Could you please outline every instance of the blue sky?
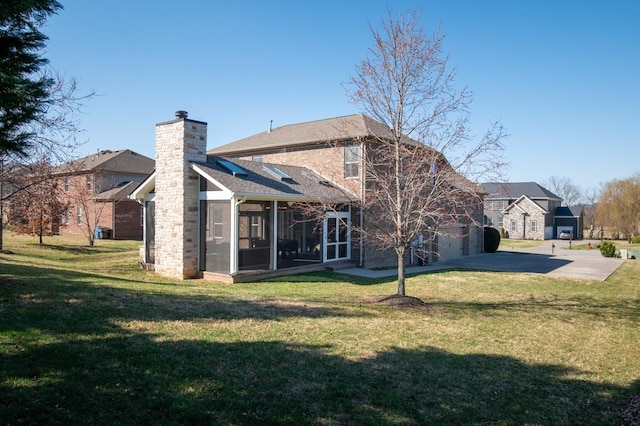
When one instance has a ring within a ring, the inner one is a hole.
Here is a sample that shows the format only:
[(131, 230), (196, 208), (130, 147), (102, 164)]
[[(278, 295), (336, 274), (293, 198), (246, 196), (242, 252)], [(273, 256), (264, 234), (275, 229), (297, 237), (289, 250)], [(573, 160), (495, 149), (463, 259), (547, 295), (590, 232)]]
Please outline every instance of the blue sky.
[(208, 122), (208, 148), (268, 130), (270, 120), (276, 126), (360, 112), (348, 102), (343, 85), (355, 71), (355, 65), (365, 58), (372, 41), (369, 25), (378, 26), (388, 8), (397, 13), (420, 7), (425, 28), (431, 30), (439, 24), (447, 36), (444, 47), (457, 71), (457, 85), (469, 87), (474, 93), (472, 132), (479, 137), (493, 120), (501, 120), (510, 135), (505, 142), (509, 181), (545, 181), (552, 176), (566, 176), (581, 188), (592, 188), (614, 179), (623, 179), (640, 172), (640, 24), (640, 2), (633, 0), (575, 0), (555, 1), (473, 0), (257, 1), (188, 0), (184, 1), (60, 0), (65, 9), (49, 20), (44, 30), (50, 39), (45, 55), (55, 69), (78, 79), (83, 90), (95, 90), (99, 95), (87, 103), (80, 121), (89, 141), (78, 154), (87, 155), (99, 149), (130, 149), (153, 158), (155, 123), (173, 119), (175, 109), (187, 109), (190, 118)]

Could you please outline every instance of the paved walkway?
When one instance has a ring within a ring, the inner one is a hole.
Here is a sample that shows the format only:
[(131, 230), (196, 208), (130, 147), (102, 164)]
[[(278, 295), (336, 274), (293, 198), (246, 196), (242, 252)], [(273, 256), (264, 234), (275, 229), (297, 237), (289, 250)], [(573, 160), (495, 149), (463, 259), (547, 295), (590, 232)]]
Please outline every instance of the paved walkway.
[[(569, 250), (569, 241), (549, 240), (537, 247), (525, 249), (511, 249), (503, 241), (503, 249), (494, 254), (482, 254), (462, 257), (450, 260), (440, 261), (432, 265), (417, 267), (410, 267), (406, 269), (406, 274), (411, 275), (441, 270), (462, 268), (489, 271), (518, 272), (604, 281), (624, 262), (622, 259), (606, 258), (595, 247), (596, 241), (592, 241), (593, 250)], [(342, 273), (369, 278), (382, 278), (396, 276), (396, 269), (374, 270), (359, 268), (351, 268), (338, 271)], [(589, 240), (582, 240), (578, 244), (586, 244)]]

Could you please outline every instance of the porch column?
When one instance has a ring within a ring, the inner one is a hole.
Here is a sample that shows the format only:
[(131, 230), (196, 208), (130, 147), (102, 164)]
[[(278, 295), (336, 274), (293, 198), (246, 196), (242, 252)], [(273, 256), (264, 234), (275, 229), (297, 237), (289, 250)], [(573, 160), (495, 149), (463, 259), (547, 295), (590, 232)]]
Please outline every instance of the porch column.
[(272, 257), (271, 261), (273, 270), (277, 270), (278, 258), (278, 201), (272, 201), (272, 238)]
[(242, 200), (237, 200), (233, 197), (230, 201), (230, 209), (231, 213), (230, 218), (230, 222), (229, 265), (230, 276), (236, 276), (238, 272), (238, 228), (239, 206), (242, 202)]

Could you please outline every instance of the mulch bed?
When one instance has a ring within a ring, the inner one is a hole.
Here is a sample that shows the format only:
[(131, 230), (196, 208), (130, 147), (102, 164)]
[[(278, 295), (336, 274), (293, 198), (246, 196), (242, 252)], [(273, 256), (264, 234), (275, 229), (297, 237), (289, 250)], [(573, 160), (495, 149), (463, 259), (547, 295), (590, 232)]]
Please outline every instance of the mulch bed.
[(429, 305), (424, 302), (420, 299), (415, 297), (409, 296), (394, 295), (390, 295), (379, 299), (376, 303), (380, 305), (393, 307), (406, 308), (428, 309)]

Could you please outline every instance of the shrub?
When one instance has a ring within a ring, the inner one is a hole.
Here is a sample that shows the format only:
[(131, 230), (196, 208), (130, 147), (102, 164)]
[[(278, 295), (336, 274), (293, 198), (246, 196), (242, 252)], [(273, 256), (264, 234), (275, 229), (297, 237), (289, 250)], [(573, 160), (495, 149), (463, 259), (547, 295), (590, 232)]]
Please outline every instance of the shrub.
[(499, 247), (500, 241), (500, 232), (494, 228), (488, 227), (484, 227), (484, 253), (495, 253)]
[(616, 257), (616, 248), (615, 244), (609, 241), (605, 241), (599, 245), (599, 248), (602, 255), (609, 258)]
[(631, 241), (635, 244), (640, 244), (640, 236), (637, 236)]

